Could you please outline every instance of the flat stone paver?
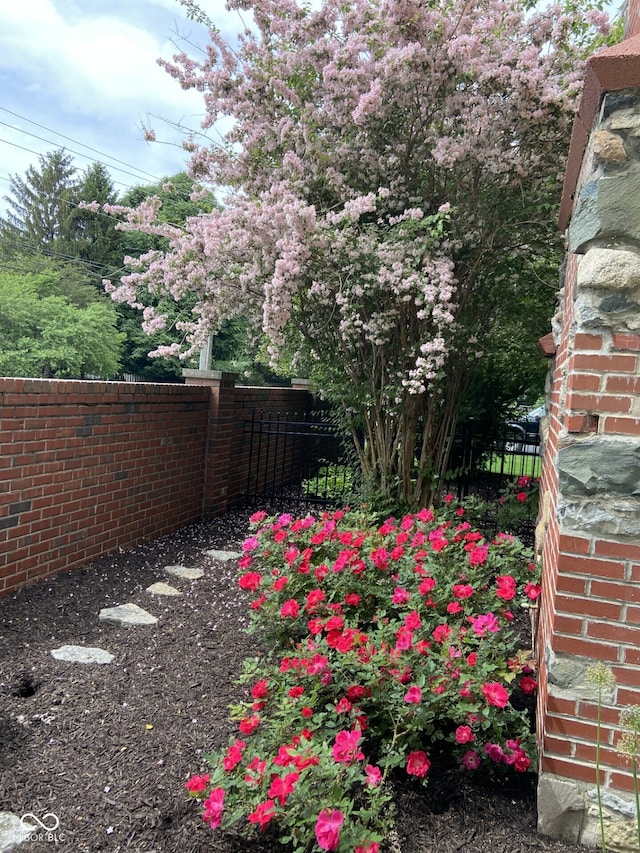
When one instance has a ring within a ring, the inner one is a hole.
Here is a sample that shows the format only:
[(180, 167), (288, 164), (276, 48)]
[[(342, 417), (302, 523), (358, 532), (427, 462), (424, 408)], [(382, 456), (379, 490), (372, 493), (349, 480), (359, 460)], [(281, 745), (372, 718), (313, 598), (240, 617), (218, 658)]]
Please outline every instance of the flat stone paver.
[(218, 560), (225, 561), (236, 560), (242, 558), (242, 553), (238, 552), (231, 551), (217, 550), (214, 549), (210, 550), (206, 550), (205, 554), (210, 557)]
[(64, 645), (51, 651), (51, 655), (56, 659), (65, 661), (82, 663), (109, 664), (114, 660), (114, 655), (98, 647), (86, 647), (75, 645)]
[(174, 565), (172, 566), (166, 566), (164, 569), (165, 574), (182, 579), (195, 580), (204, 577), (204, 570), (199, 568), (190, 568), (179, 565)]
[(157, 623), (157, 618), (135, 604), (131, 603), (121, 605), (109, 608), (103, 608), (99, 614), (99, 621), (117, 624), (123, 626), (130, 626), (151, 625)]
[(182, 596), (183, 594), (181, 591), (170, 585), (163, 582), (156, 582), (147, 588), (146, 591), (155, 595), (168, 596)]
[(12, 850), (26, 839), (31, 833), (36, 831), (35, 827), (26, 826), (22, 824), (20, 817), (9, 812), (0, 812), (0, 853), (7, 853)]

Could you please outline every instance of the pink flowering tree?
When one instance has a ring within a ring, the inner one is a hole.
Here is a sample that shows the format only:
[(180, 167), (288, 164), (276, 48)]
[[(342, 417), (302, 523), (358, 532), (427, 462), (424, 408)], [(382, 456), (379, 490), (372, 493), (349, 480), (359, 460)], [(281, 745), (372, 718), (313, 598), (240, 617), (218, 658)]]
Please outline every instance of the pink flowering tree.
[[(183, 143), (192, 156), (188, 173), (203, 186), (224, 191), (224, 208), (190, 219), (180, 229), (157, 220), (157, 204), (148, 199), (136, 212), (115, 209), (127, 218), (123, 226), (166, 237), (169, 249), (131, 260), (131, 273), (109, 288), (115, 299), (142, 306), (141, 289), (177, 301), (196, 295), (195, 309), (181, 324), (185, 345), (158, 349), (157, 355), (193, 354), (227, 318), (248, 317), (265, 340), (271, 363), (314, 377), (353, 438), (366, 483), (377, 492), (413, 505), (428, 504), (446, 467), (459, 400), (495, 318), (494, 306), (502, 298), (513, 298), (534, 257), (537, 276), (555, 238), (554, 214), (582, 71), (580, 38), (603, 16), (565, 13), (559, 6), (537, 12), (516, 0), (448, 0), (436, 5), (410, 0), (323, 0), (316, 8), (291, 0), (228, 0), (228, 7), (253, 14), (253, 21), (232, 47), (213, 27), (204, 60), (182, 55), (164, 66), (185, 87), (202, 91), (206, 107), (205, 130), (224, 117), (232, 117), (220, 144)], [(155, 331), (165, 322), (161, 311), (145, 308), (145, 325)], [(180, 0), (194, 17), (203, 15), (190, 0)]]

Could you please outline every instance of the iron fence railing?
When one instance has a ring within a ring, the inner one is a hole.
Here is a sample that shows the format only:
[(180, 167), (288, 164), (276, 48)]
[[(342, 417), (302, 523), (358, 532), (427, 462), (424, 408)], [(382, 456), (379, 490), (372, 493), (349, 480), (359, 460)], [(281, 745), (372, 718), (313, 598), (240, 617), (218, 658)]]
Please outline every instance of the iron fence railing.
[[(254, 411), (244, 426), (249, 435), (249, 457), (244, 495), (245, 499), (269, 498), (299, 503), (339, 504), (348, 499), (357, 474), (352, 469), (338, 425), (321, 412), (298, 414)], [(443, 494), (449, 490), (460, 500), (470, 495), (486, 500), (496, 499), (506, 484), (524, 476), (534, 478), (539, 476), (541, 464), (538, 424), (515, 423), (506, 425), (499, 431), (488, 434), (477, 429), (471, 420), (459, 425), (453, 441), (448, 473), (443, 484)]]

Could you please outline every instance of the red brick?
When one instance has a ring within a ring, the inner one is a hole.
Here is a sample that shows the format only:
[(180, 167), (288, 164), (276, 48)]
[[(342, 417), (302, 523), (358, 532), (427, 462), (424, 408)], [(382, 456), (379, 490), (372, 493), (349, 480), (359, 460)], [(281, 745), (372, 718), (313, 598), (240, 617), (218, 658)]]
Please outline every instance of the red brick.
[(616, 662), (618, 658), (618, 646), (597, 642), (577, 636), (566, 636), (556, 635), (553, 640), (553, 647), (555, 652), (560, 653), (564, 653), (600, 659), (608, 663)]
[(602, 539), (595, 540), (595, 553), (597, 556), (610, 557), (616, 557), (625, 560), (640, 560), (640, 544), (635, 544), (628, 542), (618, 542)]
[(609, 417), (604, 418), (603, 425), (603, 431), (605, 434), (640, 435), (640, 418)]
[[(597, 703), (593, 703), (582, 701), (578, 702), (577, 716), (586, 720), (597, 722), (598, 712), (598, 708)], [(614, 726), (618, 725), (619, 719), (619, 710), (603, 705), (600, 709), (600, 714), (601, 722), (608, 726)]]
[(640, 686), (636, 691), (627, 686), (624, 687), (619, 687), (616, 694), (616, 701), (619, 706), (630, 705), (640, 705)]
[(619, 396), (603, 394), (592, 395), (586, 394), (573, 393), (568, 395), (567, 402), (567, 408), (571, 410), (593, 412), (605, 412), (626, 414), (630, 412), (632, 407), (632, 401), (630, 397), (626, 396)]
[(622, 349), (636, 351), (640, 351), (640, 335), (628, 333), (615, 333), (613, 336), (613, 349)]
[(576, 354), (573, 360), (573, 369), (577, 371), (581, 371), (604, 373), (635, 373), (637, 360), (635, 356), (623, 354), (617, 355), (598, 355)]
[(602, 338), (600, 335), (584, 333), (577, 333), (574, 338), (574, 345), (575, 349), (590, 350), (600, 350), (602, 347)]
[(618, 790), (629, 791), (634, 791), (634, 781), (631, 772), (625, 774), (620, 771), (610, 773), (610, 786)]
[[(625, 765), (623, 757), (618, 754), (615, 749), (606, 746), (601, 743), (599, 759), (600, 758), (601, 769), (603, 766), (622, 769)], [(593, 764), (593, 778), (595, 782), (596, 745), (594, 740), (593, 744), (576, 743), (575, 756), (576, 760), (587, 762)]]
[(594, 373), (573, 373), (568, 379), (568, 387), (569, 391), (578, 392), (596, 392), (600, 391), (601, 381), (601, 375)]
[(583, 631), (584, 621), (582, 618), (567, 616), (561, 613), (556, 613), (553, 620), (554, 631), (560, 634), (581, 635)]
[[(636, 376), (627, 376), (610, 375), (606, 377), (606, 391), (616, 393), (625, 393), (631, 395), (636, 395), (640, 394), (640, 377)], [(599, 390), (597, 389), (577, 389), (580, 390)]]
[(570, 414), (565, 417), (565, 427), (569, 433), (598, 433), (599, 418), (595, 415), (580, 415)]
[(559, 718), (548, 715), (546, 721), (546, 729), (547, 733), (551, 733), (558, 737), (562, 736), (571, 739), (580, 739), (588, 741), (594, 741), (597, 733), (597, 727), (592, 723), (586, 723), (574, 717)]
[[(541, 763), (541, 770), (552, 774), (593, 784), (595, 783), (596, 775), (595, 768), (590, 765), (571, 760), (547, 756), (543, 755)], [(604, 783), (605, 772), (601, 767), (600, 772), (600, 777), (601, 783)]]
[(561, 553), (559, 556), (559, 571), (577, 574), (588, 574), (592, 577), (612, 578), (613, 579), (623, 580), (625, 576), (625, 566), (622, 562), (599, 559), (587, 556), (588, 557), (572, 556)]
[(615, 583), (610, 581), (598, 580), (592, 580), (590, 586), (590, 594), (595, 597), (604, 598), (611, 601), (634, 602), (632, 603), (640, 602), (640, 586), (629, 583)]
[(640, 666), (640, 648), (628, 648), (628, 647), (624, 649), (624, 663), (633, 666)]
[(587, 626), (587, 637), (627, 645), (640, 645), (640, 628), (633, 628), (627, 625), (618, 623), (614, 624), (609, 623), (588, 621)]
[(601, 619), (614, 620), (620, 620), (622, 609), (622, 603), (604, 601), (600, 599), (589, 598), (574, 596), (569, 596), (557, 595), (555, 603), (555, 607), (558, 612), (573, 614), (579, 614), (590, 617), (596, 617)]
[(557, 714), (574, 715), (576, 710), (576, 700), (564, 698), (549, 694), (547, 698), (547, 709), (549, 714)]
[(556, 589), (559, 591), (580, 595), (584, 595), (587, 587), (588, 579), (566, 574), (558, 574), (556, 582)]
[(565, 757), (571, 757), (573, 754), (573, 745), (571, 741), (565, 738), (558, 738), (547, 735), (545, 735), (543, 739), (543, 752), (546, 756), (550, 754), (559, 755)]

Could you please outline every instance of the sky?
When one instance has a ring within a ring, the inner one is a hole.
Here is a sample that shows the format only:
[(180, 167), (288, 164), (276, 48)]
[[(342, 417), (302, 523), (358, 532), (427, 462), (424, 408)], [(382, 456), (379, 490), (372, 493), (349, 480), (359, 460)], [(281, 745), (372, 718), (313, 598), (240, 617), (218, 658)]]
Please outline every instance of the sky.
[[(6, 209), (5, 195), (10, 191), (9, 178), (14, 175), (22, 176), (29, 165), (38, 165), (38, 156), (64, 146), (80, 172), (97, 160), (107, 167), (119, 194), (133, 186), (152, 183), (184, 169), (188, 157), (179, 144), (186, 134), (172, 128), (172, 123), (198, 129), (204, 112), (200, 94), (185, 90), (155, 63), (158, 57), (169, 59), (181, 48), (193, 54), (208, 42), (206, 28), (188, 19), (178, 0), (0, 0), (0, 216)], [(237, 12), (227, 12), (224, 0), (201, 0), (200, 6), (230, 42), (243, 27)], [(158, 142), (151, 143), (144, 140), (144, 127), (155, 131)]]
[[(185, 168), (188, 156), (179, 145), (185, 135), (171, 125), (199, 129), (204, 112), (202, 98), (197, 92), (183, 90), (155, 61), (160, 57), (168, 59), (183, 48), (193, 55), (207, 43), (207, 29), (188, 19), (178, 0), (0, 0), (0, 214), (7, 208), (3, 197), (10, 191), (9, 177), (23, 174), (30, 165), (38, 166), (38, 156), (62, 147), (70, 154), (80, 173), (97, 160), (107, 166), (117, 192), (123, 193), (132, 186), (154, 183)], [(225, 11), (224, 0), (202, 0), (199, 5), (229, 40), (243, 28), (237, 13)], [(145, 142), (144, 128), (154, 129), (158, 142)]]

